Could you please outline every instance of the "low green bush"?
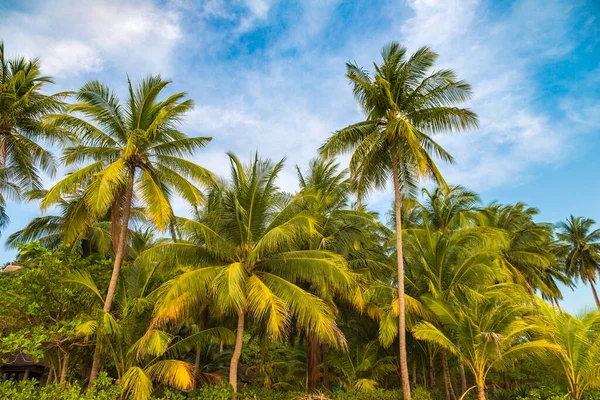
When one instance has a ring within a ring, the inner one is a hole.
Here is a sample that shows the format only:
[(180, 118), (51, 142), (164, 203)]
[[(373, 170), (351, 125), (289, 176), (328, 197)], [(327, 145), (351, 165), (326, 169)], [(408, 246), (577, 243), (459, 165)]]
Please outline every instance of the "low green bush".
[(0, 382), (0, 399), (23, 400), (115, 400), (119, 399), (121, 392), (121, 387), (114, 384), (112, 379), (107, 377), (104, 372), (98, 378), (94, 384), (92, 389), (88, 391), (83, 390), (78, 384), (71, 384), (65, 385), (53, 384), (41, 387), (36, 386), (37, 382), (32, 380), (14, 382), (9, 380)]

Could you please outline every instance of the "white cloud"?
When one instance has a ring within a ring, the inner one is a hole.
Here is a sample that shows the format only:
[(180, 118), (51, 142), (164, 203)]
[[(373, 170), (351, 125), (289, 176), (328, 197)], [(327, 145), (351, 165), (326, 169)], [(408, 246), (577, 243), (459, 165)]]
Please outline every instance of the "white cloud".
[(42, 58), (45, 73), (58, 77), (72, 77), (82, 73), (96, 72), (109, 67), (121, 72), (139, 72), (143, 74), (154, 72), (169, 72), (171, 67), (172, 54), (182, 35), (179, 23), (179, 16), (175, 11), (158, 7), (149, 2), (135, 1), (121, 1), (64, 0), (55, 2), (41, 2), (29, 13), (9, 11), (0, 16), (0, 35), (7, 44), (7, 50), (31, 57), (38, 56)]
[(518, 3), (492, 20), (485, 9), (485, 3), (478, 1), (413, 0), (408, 3), (415, 14), (401, 27), (403, 41), (412, 45), (429, 44), (440, 56), (438, 67), (451, 68), (472, 85), (475, 96), (468, 105), (480, 116), (480, 128), (465, 134), (438, 137), (439, 141), (455, 156), (455, 166), (441, 166), (450, 182), (467, 184), (472, 189), (481, 190), (499, 186), (520, 184), (532, 178), (531, 172), (534, 167), (558, 163), (569, 156), (571, 150), (568, 145), (569, 131), (544, 110), (536, 108), (537, 93), (534, 72), (540, 64), (563, 56), (571, 50), (573, 45), (568, 39), (567, 26), (569, 6), (555, 3), (542, 7), (539, 2), (529, 0)]

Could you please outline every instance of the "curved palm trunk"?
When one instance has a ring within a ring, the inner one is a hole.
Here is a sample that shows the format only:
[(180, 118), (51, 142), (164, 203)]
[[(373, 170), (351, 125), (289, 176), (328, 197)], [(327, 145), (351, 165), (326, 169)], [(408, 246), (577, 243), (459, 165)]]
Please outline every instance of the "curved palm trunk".
[(244, 323), (245, 316), (243, 311), (238, 312), (238, 322), (236, 334), (236, 340), (234, 349), (230, 364), (229, 378), (229, 382), (233, 389), (234, 393), (238, 392), (237, 391), (237, 376), (238, 370), (239, 360), (241, 356), (243, 343)]
[[(106, 314), (110, 312), (116, 289), (121, 266), (125, 254), (126, 246), (126, 239), (128, 231), (128, 227), (131, 211), (133, 193), (134, 175), (134, 171), (131, 171), (128, 181), (125, 194), (125, 201), (121, 225), (119, 232), (119, 241), (115, 253), (115, 259), (112, 273), (103, 309)], [(98, 375), (100, 368), (101, 355), (98, 346), (95, 348), (94, 357), (90, 374), (89, 384), (90, 388)]]
[(597, 293), (595, 286), (594, 280), (593, 279), (589, 279), (589, 281), (592, 291), (595, 301), (597, 308), (599, 308), (600, 310), (600, 300)]
[(396, 225), (396, 241), (397, 257), (398, 279), (399, 324), (399, 349), (400, 367), (403, 395), (404, 400), (410, 400), (411, 396), (407, 362), (406, 345), (406, 332), (404, 286), (404, 273), (402, 245), (401, 203), (399, 181), (399, 171), (398, 158), (396, 152), (392, 151), (393, 182), (394, 186), (395, 221)]
[(447, 353), (445, 349), (441, 350), (442, 365), (444, 381), (445, 392), (448, 400), (457, 400), (453, 389), (450, 375), (449, 371), (449, 367)]

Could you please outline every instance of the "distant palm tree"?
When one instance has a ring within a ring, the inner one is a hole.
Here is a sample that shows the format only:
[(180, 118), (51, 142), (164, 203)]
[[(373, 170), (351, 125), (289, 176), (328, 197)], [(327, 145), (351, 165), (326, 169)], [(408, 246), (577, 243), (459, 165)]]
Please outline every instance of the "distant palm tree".
[(38, 141), (53, 143), (63, 138), (60, 132), (44, 126), (43, 116), (62, 110), (66, 93), (47, 95), (43, 93), (44, 85), (53, 83), (50, 77), (41, 75), (39, 59), (26, 60), (23, 56), (10, 59), (5, 58), (4, 42), (0, 41), (0, 229), (8, 223), (8, 217), (5, 212), (6, 199), (18, 199), (24, 190), (41, 189), (42, 185), (39, 173), (39, 168), (51, 174), (55, 174), (55, 162), (53, 157)]
[(568, 275), (577, 279), (581, 279), (582, 282), (590, 284), (597, 307), (600, 308), (600, 301), (595, 286), (596, 281), (600, 266), (600, 229), (592, 230), (595, 223), (593, 219), (581, 217), (574, 217), (572, 214), (566, 221), (558, 223), (557, 228), (557, 238), (559, 239), (564, 255), (566, 270)]
[(595, 387), (599, 385), (598, 372), (600, 365), (600, 313), (596, 311), (577, 316), (573, 316), (561, 310), (551, 307), (539, 301), (537, 305), (538, 313), (527, 320), (534, 325), (537, 337), (550, 342), (549, 348), (556, 357), (560, 365), (559, 369), (568, 382), (570, 398), (581, 400), (586, 389)]
[(514, 281), (526, 287), (532, 295), (536, 290), (544, 297), (554, 302), (563, 297), (557, 285), (557, 281), (568, 285), (568, 280), (556, 265), (552, 225), (534, 222), (534, 217), (538, 215), (538, 210), (523, 203), (519, 203), (512, 205), (502, 205), (494, 203), (482, 209), (477, 215), (477, 224), (484, 227), (499, 229), (505, 235), (506, 239), (499, 262), (512, 276)]
[[(173, 219), (173, 213), (170, 200), (172, 193), (177, 193), (194, 206), (199, 205), (204, 199), (202, 192), (193, 184), (204, 185), (213, 181), (213, 175), (205, 169), (181, 157), (193, 155), (196, 150), (205, 146), (211, 139), (203, 137), (189, 138), (177, 128), (185, 114), (193, 108), (192, 100), (185, 99), (185, 93), (176, 93), (163, 100), (157, 98), (169, 82), (158, 76), (150, 76), (142, 81), (135, 89), (129, 80), (129, 97), (123, 105), (109, 88), (97, 81), (87, 82), (75, 95), (78, 102), (67, 108), (68, 113), (47, 116), (50, 126), (67, 131), (80, 138), (75, 146), (65, 148), (62, 158), (66, 165), (78, 165), (78, 169), (70, 173), (49, 190), (41, 204), (43, 210), (62, 201), (63, 196), (81, 192), (89, 213), (96, 218), (104, 217), (110, 208), (112, 223), (112, 237), (117, 239), (114, 243), (114, 266), (104, 305), (104, 312), (110, 312), (117, 284), (121, 264), (126, 253), (128, 228), (135, 197), (145, 210), (147, 218), (158, 230), (163, 231), (170, 227)], [(90, 383), (95, 379), (99, 370), (99, 355), (94, 358)], [(79, 163), (92, 162), (80, 168)]]
[(149, 262), (160, 261), (166, 265), (193, 268), (165, 284), (163, 294), (158, 300), (155, 312), (156, 324), (186, 320), (202, 306), (210, 302), (227, 314), (237, 317), (236, 341), (230, 364), (229, 383), (237, 391), (237, 373), (248, 315), (258, 322), (271, 337), (280, 340), (287, 336), (290, 322), (294, 319), (299, 329), (318, 338), (320, 342), (338, 346), (344, 344), (344, 339), (335, 322), (335, 314), (332, 306), (303, 288), (301, 284), (327, 287), (332, 295), (341, 292), (353, 293), (356, 287), (355, 277), (342, 256), (326, 250), (298, 250), (298, 243), (315, 232), (319, 221), (302, 206), (308, 199), (303, 193), (291, 198), (278, 190), (276, 179), (283, 166), (283, 160), (277, 164), (255, 157), (249, 165), (244, 165), (231, 153), (231, 181), (216, 186), (208, 196), (208, 204), (197, 220), (181, 219), (179, 224), (183, 239), (172, 243), (162, 242), (147, 251), (141, 257)]
[(438, 56), (428, 47), (419, 48), (410, 58), (406, 59), (406, 49), (394, 41), (382, 49), (383, 63), (375, 66), (374, 77), (356, 64), (347, 63), (347, 76), (352, 86), (354, 95), (367, 117), (365, 121), (354, 124), (334, 133), (320, 148), (322, 156), (331, 157), (342, 153), (353, 152), (350, 164), (350, 170), (359, 199), (364, 198), (371, 190), (384, 188), (391, 177), (394, 187), (398, 281), (400, 364), (403, 391), (405, 400), (410, 400), (410, 390), (406, 352), (406, 338), (404, 300), (404, 272), (402, 250), (401, 193), (415, 194), (419, 179), (426, 177), (431, 178), (443, 186), (445, 182), (433, 159), (434, 156), (446, 161), (452, 161), (452, 157), (429, 135), (445, 132), (466, 130), (477, 125), (477, 117), (472, 111), (455, 106), (470, 98), (471, 87), (463, 81), (457, 80), (455, 73), (450, 70), (430, 71)]
[(530, 309), (517, 300), (522, 297), (517, 288), (511, 290), (509, 286), (499, 284), (498, 288), (493, 286), (481, 293), (482, 297), (451, 306), (445, 302), (424, 296), (424, 302), (435, 314), (441, 323), (449, 329), (443, 330), (430, 322), (422, 321), (413, 328), (415, 338), (436, 344), (454, 354), (471, 370), (476, 383), (478, 400), (486, 400), (485, 388), (487, 376), (493, 367), (525, 353), (544, 351), (553, 346), (544, 339), (526, 341), (527, 335), (536, 328), (535, 324), (524, 323), (522, 318)]

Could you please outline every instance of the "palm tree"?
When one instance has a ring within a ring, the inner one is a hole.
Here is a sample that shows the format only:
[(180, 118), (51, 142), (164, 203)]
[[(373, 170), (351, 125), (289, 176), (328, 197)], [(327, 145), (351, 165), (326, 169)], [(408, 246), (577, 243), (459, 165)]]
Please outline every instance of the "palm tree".
[[(97, 345), (114, 363), (118, 379), (122, 382), (124, 397), (139, 400), (149, 400), (154, 389), (154, 382), (184, 390), (192, 389), (194, 379), (194, 373), (192, 364), (176, 359), (197, 346), (220, 341), (233, 342), (233, 333), (227, 329), (218, 327), (199, 331), (184, 338), (167, 331), (148, 326), (156, 293), (154, 290), (160, 280), (157, 265), (143, 264), (136, 263), (125, 270), (125, 279), (122, 280), (118, 298), (118, 318), (102, 311), (100, 307), (95, 308), (96, 313), (87, 316), (76, 328), (76, 334), (88, 338), (95, 336)], [(96, 284), (87, 271), (77, 271), (65, 277), (64, 281), (87, 289), (95, 300), (95, 304), (102, 306), (105, 302)]]
[(352, 86), (354, 95), (367, 117), (365, 121), (354, 124), (334, 133), (321, 147), (321, 154), (326, 157), (353, 151), (350, 163), (350, 170), (359, 199), (363, 198), (374, 189), (383, 188), (391, 177), (394, 187), (398, 281), (400, 364), (404, 399), (410, 400), (410, 389), (407, 363), (404, 300), (404, 273), (402, 252), (401, 193), (414, 194), (419, 178), (429, 177), (443, 186), (445, 182), (433, 159), (433, 155), (446, 161), (452, 161), (452, 157), (429, 135), (450, 131), (462, 131), (477, 125), (477, 117), (473, 112), (455, 106), (471, 97), (470, 85), (457, 79), (455, 73), (449, 70), (430, 71), (438, 56), (428, 47), (419, 48), (410, 58), (406, 59), (406, 49), (394, 41), (382, 49), (383, 64), (375, 65), (374, 76), (355, 64), (347, 63), (347, 76)]
[(596, 222), (592, 219), (581, 217), (575, 217), (571, 215), (565, 222), (560, 222), (557, 227), (557, 238), (559, 239), (565, 258), (566, 272), (570, 276), (590, 284), (597, 307), (600, 309), (600, 301), (595, 286), (597, 276), (600, 266), (600, 229), (591, 230)]
[[(47, 116), (50, 126), (70, 132), (80, 138), (75, 146), (65, 148), (62, 158), (66, 166), (77, 165), (90, 161), (91, 163), (72, 172), (50, 189), (41, 203), (42, 210), (61, 201), (64, 196), (81, 192), (89, 213), (95, 218), (103, 218), (110, 208), (112, 223), (112, 237), (116, 238), (114, 251), (115, 255), (111, 279), (104, 305), (104, 312), (110, 312), (117, 284), (121, 264), (126, 252), (126, 240), (134, 199), (138, 199), (145, 211), (147, 218), (160, 231), (166, 230), (174, 219), (170, 201), (172, 193), (176, 193), (195, 206), (203, 201), (203, 194), (189, 179), (202, 186), (213, 180), (212, 174), (205, 169), (181, 157), (193, 155), (196, 150), (205, 146), (210, 139), (202, 137), (190, 138), (177, 129), (185, 113), (193, 108), (192, 100), (185, 100), (185, 93), (176, 93), (163, 100), (157, 98), (169, 82), (158, 76), (150, 76), (142, 81), (135, 89), (129, 80), (129, 97), (123, 105), (111, 90), (98, 81), (87, 82), (75, 95), (78, 102), (67, 108), (68, 113)], [(96, 355), (91, 373), (90, 384), (95, 379), (99, 370), (99, 355)]]
[(208, 196), (208, 204), (197, 220), (181, 219), (179, 224), (183, 239), (170, 243), (162, 243), (149, 250), (143, 255), (148, 261), (159, 260), (168, 265), (193, 268), (167, 283), (155, 309), (156, 324), (186, 320), (203, 305), (209, 302), (215, 304), (226, 314), (237, 317), (236, 341), (230, 364), (229, 383), (237, 391), (237, 372), (242, 349), (247, 316), (253, 317), (272, 338), (280, 340), (287, 336), (290, 322), (295, 319), (297, 326), (323, 343), (343, 346), (345, 342), (335, 322), (333, 306), (304, 289), (303, 285), (328, 287), (331, 293), (355, 293), (355, 275), (349, 270), (343, 257), (327, 250), (297, 250), (300, 242), (315, 232), (319, 221), (303, 206), (309, 199), (302, 194), (290, 198), (277, 189), (276, 179), (283, 166), (283, 160), (276, 164), (256, 157), (246, 167), (233, 154), (229, 154), (231, 165), (231, 181), (218, 184)]
[(528, 320), (536, 326), (535, 331), (538, 337), (547, 341), (552, 345), (552, 353), (559, 362), (561, 369), (568, 381), (570, 398), (581, 400), (586, 389), (600, 386), (600, 379), (598, 375), (600, 368), (600, 313), (595, 311), (576, 317), (539, 301), (537, 305), (538, 314)]
[(55, 173), (55, 162), (53, 156), (38, 143), (40, 141), (52, 143), (62, 139), (62, 134), (43, 125), (43, 116), (62, 110), (65, 93), (47, 95), (43, 93), (44, 86), (53, 83), (50, 77), (41, 75), (39, 59), (27, 60), (21, 56), (10, 59), (5, 58), (4, 42), (0, 41), (0, 229), (8, 223), (8, 217), (5, 213), (6, 199), (19, 199), (22, 190), (41, 189), (42, 185), (39, 173), (39, 168), (51, 174)]
[(492, 368), (517, 356), (529, 352), (544, 351), (552, 346), (545, 340), (525, 341), (527, 334), (535, 328), (534, 324), (524, 322), (522, 318), (530, 309), (514, 300), (522, 297), (517, 290), (511, 290), (510, 286), (499, 285), (490, 288), (481, 294), (482, 298), (454, 305), (428, 297), (423, 298), (424, 303), (432, 310), (443, 325), (448, 328), (443, 330), (429, 321), (422, 321), (413, 328), (413, 335), (420, 340), (425, 340), (438, 345), (456, 355), (471, 371), (474, 376), (479, 400), (485, 400), (486, 377)]
[[(307, 238), (301, 248), (307, 250), (330, 250), (345, 257), (351, 269), (362, 276), (364, 282), (381, 271), (388, 268), (388, 264), (381, 261), (387, 260), (380, 244), (383, 237), (381, 233), (383, 227), (377, 220), (377, 215), (367, 211), (362, 207), (354, 207), (350, 206), (351, 187), (346, 170), (339, 170), (339, 165), (332, 161), (315, 158), (310, 161), (307, 171), (303, 174), (297, 166), (300, 189), (310, 199), (310, 212), (321, 220), (317, 234)], [(307, 360), (307, 371), (306, 388), (309, 392), (315, 390), (318, 383), (318, 365), (325, 353), (321, 351), (323, 346), (312, 336), (308, 336), (306, 340)], [(344, 304), (344, 299), (332, 296), (327, 287), (315, 287), (310, 291), (323, 299), (334, 302), (340, 311), (355, 311), (354, 304)], [(355, 296), (362, 298), (362, 289), (357, 287), (359, 291)]]
[(502, 256), (498, 260), (501, 266), (509, 272), (515, 282), (524, 286), (532, 295), (536, 290), (545, 298), (556, 300), (562, 297), (556, 282), (569, 283), (560, 269), (556, 267), (552, 231), (552, 227), (548, 224), (535, 222), (534, 217), (538, 214), (538, 210), (523, 203), (518, 203), (514, 205), (502, 205), (494, 203), (481, 210), (477, 215), (477, 224), (481, 226), (500, 230), (505, 235), (506, 240), (502, 250)]
[[(96, 219), (89, 211), (82, 195), (69, 195), (69, 196), (57, 203), (60, 215), (46, 215), (34, 218), (24, 228), (13, 233), (7, 238), (6, 244), (7, 248), (17, 248), (20, 243), (25, 243), (38, 240), (41, 246), (55, 251), (62, 246), (71, 246), (71, 250), (86, 256), (93, 254), (110, 255), (114, 247), (112, 235), (110, 214)], [(136, 208), (132, 210), (131, 221), (141, 222), (145, 219), (143, 210)], [(46, 190), (27, 192), (27, 200), (33, 200), (45, 198)], [(130, 235), (135, 233), (130, 231)]]
[[(478, 296), (477, 291), (503, 279), (503, 271), (495, 265), (499, 246), (497, 238), (491, 233), (475, 227), (445, 233), (430, 226), (432, 223), (426, 220), (421, 228), (407, 230), (405, 258), (408, 268), (409, 293), (415, 293), (424, 303), (429, 297), (450, 306), (456, 303)], [(441, 353), (444, 388), (448, 400), (456, 399), (451, 382), (446, 348), (441, 348)], [(437, 326), (442, 330), (446, 329), (433, 312), (423, 313), (423, 318)]]

